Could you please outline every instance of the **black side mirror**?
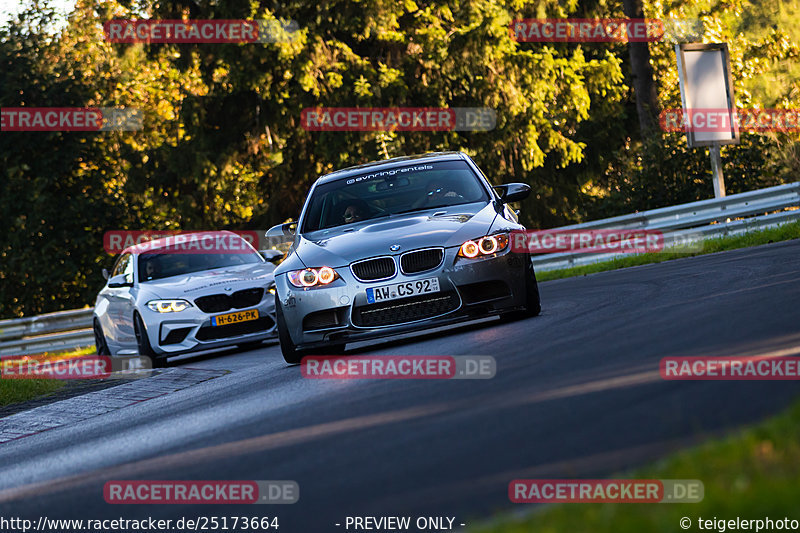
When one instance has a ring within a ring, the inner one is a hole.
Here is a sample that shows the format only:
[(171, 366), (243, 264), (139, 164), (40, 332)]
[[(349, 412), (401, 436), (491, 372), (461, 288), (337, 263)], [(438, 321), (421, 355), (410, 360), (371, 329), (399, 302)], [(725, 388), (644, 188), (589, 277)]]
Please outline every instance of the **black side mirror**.
[(133, 284), (127, 281), (125, 274), (119, 274), (119, 275), (111, 277), (108, 281), (107, 287), (112, 288), (131, 287)]
[(499, 191), (500, 196), (499, 200), (501, 204), (505, 204), (522, 200), (528, 197), (531, 191), (531, 189), (529, 185), (522, 183), (510, 183), (493, 187)]
[(259, 252), (265, 260), (271, 263), (276, 265), (280, 263), (284, 257), (284, 253), (277, 250), (267, 249), (259, 250)]
[(291, 221), (286, 223), (277, 225), (270, 228), (265, 234), (266, 239), (274, 238), (282, 238), (289, 237), (293, 239), (296, 233), (297, 225), (297, 221)]

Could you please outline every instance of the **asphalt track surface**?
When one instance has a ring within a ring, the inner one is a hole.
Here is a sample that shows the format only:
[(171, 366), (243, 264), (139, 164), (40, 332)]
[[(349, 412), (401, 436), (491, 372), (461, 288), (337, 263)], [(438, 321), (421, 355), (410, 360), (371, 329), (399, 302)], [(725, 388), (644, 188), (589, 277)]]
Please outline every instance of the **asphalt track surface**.
[[(230, 351), (172, 362), (186, 367), (230, 370), (227, 375), (169, 395), (70, 425), (0, 445), (0, 516), (92, 519), (197, 516), (278, 516), (282, 532), (342, 531), (345, 516), (452, 516), (469, 526), (498, 512), (531, 510), (532, 506), (509, 503), (507, 489), (511, 479), (609, 476), (775, 413), (799, 396), (797, 382), (663, 381), (657, 368), (661, 357), (762, 354), (788, 350), (800, 354), (800, 241), (792, 241), (540, 284), (544, 310), (541, 317), (505, 324), (490, 321), (357, 346), (350, 353), (398, 355), (494, 355), (498, 374), (490, 380), (311, 380), (302, 378), (298, 367), (286, 367), (275, 344), (247, 352)], [(105, 481), (122, 479), (297, 480), (301, 499), (295, 505), (108, 505), (102, 497)]]

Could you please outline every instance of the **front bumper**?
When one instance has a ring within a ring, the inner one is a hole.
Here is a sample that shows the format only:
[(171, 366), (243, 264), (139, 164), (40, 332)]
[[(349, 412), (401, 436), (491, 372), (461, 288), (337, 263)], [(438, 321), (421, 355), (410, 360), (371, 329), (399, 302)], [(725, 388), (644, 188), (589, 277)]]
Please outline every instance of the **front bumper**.
[[(139, 312), (143, 319), (151, 347), (159, 355), (171, 356), (203, 350), (258, 341), (277, 337), (273, 294), (265, 290), (265, 295), (257, 305), (241, 309), (233, 309), (218, 313), (204, 313), (196, 305), (178, 313), (158, 313), (145, 306)], [(253, 310), (258, 310), (258, 319), (226, 325), (212, 326), (212, 317), (235, 312)]]
[[(466, 259), (457, 256), (458, 248), (446, 249), (443, 264), (438, 268), (410, 275), (403, 274), (399, 269), (392, 279), (373, 282), (358, 281), (347, 266), (335, 269), (341, 278), (325, 288), (300, 289), (290, 285), (285, 274), (275, 279), (277, 293), (292, 341), (300, 348), (305, 348), (377, 338), (520, 309), (525, 306), (525, 262), (529, 256), (505, 251), (488, 258)], [(440, 292), (426, 295), (390, 300), (380, 304), (367, 303), (366, 289), (429, 278), (438, 277)]]

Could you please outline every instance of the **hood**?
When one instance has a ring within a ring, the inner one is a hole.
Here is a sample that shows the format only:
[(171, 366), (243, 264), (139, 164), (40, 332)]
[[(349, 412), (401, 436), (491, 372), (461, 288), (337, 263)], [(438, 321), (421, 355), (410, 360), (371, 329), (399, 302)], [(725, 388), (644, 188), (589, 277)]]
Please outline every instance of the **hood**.
[(273, 281), (273, 264), (255, 263), (251, 265), (240, 265), (210, 270), (202, 271), (145, 282), (139, 284), (140, 291), (148, 293), (152, 298), (166, 299), (171, 298), (181, 298), (188, 299), (215, 293), (230, 293), (242, 289), (261, 286), (265, 287)]
[[(382, 218), (310, 233), (301, 236), (296, 251), (297, 257), (307, 267), (329, 266), (342, 267), (360, 259), (381, 255), (393, 255), (419, 248), (438, 246), (450, 247), (459, 246), (465, 241), (479, 237), (488, 233), (497, 215), (491, 203), (476, 203), (438, 208)], [(393, 244), (401, 246), (396, 252), (389, 249)]]

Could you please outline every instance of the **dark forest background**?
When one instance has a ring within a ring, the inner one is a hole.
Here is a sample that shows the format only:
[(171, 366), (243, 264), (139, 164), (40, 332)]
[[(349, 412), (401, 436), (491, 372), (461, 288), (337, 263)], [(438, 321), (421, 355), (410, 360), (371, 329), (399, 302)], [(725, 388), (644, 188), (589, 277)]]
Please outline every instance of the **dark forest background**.
[[(729, 42), (738, 106), (800, 108), (800, 1), (574, 0), (569, 1), (469, 0), (444, 2), (403, 0), (260, 1), (256, 0), (80, 1), (64, 23), (46, 2), (36, 2), (0, 29), (0, 107), (133, 107), (145, 111), (144, 129), (136, 132), (0, 132), (0, 317), (7, 318), (90, 305), (103, 282), (100, 271), (114, 262), (103, 250), (103, 232), (112, 229), (261, 229), (297, 216), (308, 186), (324, 172), (376, 159), (428, 151), (462, 150), (471, 155), (493, 182), (521, 181), (531, 185), (534, 194), (520, 206), (527, 227), (543, 228), (713, 197), (709, 159), (705, 149), (688, 149), (683, 134), (662, 132), (642, 115), (680, 106), (673, 42), (654, 42), (632, 51), (626, 43), (517, 43), (508, 30), (511, 19), (556, 17), (617, 18), (641, 11), (649, 18), (703, 20), (701, 42)], [(300, 126), (300, 111), (308, 106), (376, 106), (491, 107), (497, 111), (497, 128), (489, 132), (308, 132)], [(105, 43), (101, 23), (114, 18), (193, 19), (256, 19), (296, 21), (300, 30), (291, 41), (263, 44), (142, 45)], [(800, 138), (797, 133), (744, 134), (740, 145), (723, 148), (724, 173), (729, 194), (798, 180)]]

